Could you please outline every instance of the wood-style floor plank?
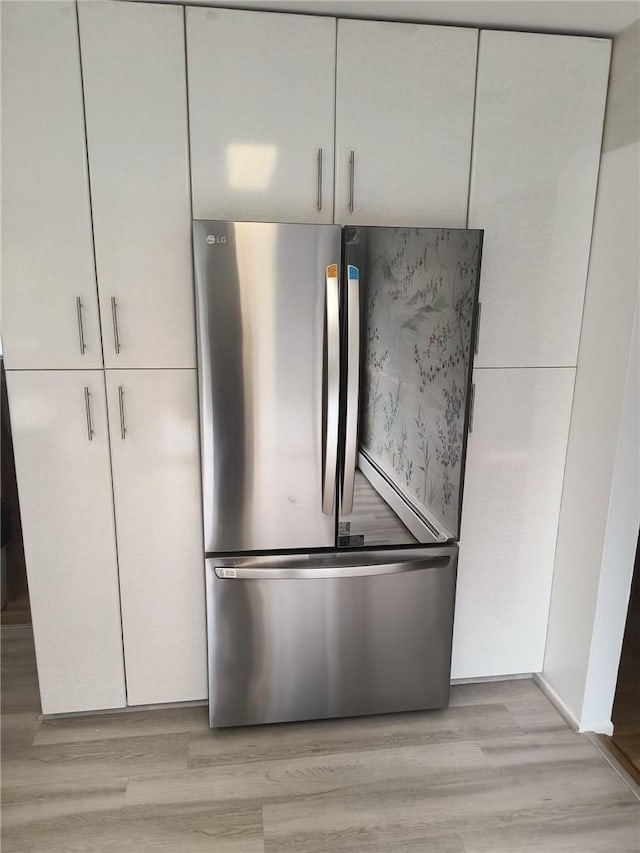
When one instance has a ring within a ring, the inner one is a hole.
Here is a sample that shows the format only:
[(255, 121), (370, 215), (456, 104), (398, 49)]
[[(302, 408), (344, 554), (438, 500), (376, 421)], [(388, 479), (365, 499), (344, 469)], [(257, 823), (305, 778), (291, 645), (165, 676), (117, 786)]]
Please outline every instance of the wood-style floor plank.
[(77, 743), (87, 741), (127, 738), (138, 735), (144, 736), (189, 733), (196, 731), (209, 732), (208, 709), (202, 706), (95, 715), (48, 719), (42, 721), (32, 743), (38, 746), (45, 745)]
[(98, 783), (86, 780), (75, 781), (67, 780), (61, 783), (37, 783), (7, 787), (2, 790), (2, 821), (3, 829), (22, 827), (29, 827), (62, 818), (76, 816), (80, 819), (94, 819), (98, 813), (118, 812), (118, 816), (123, 807), (128, 780), (123, 778), (105, 780)]
[(516, 734), (522, 731), (510, 713), (501, 705), (487, 703), (482, 705), (454, 707), (444, 710), (306, 722), (285, 725), (281, 724), (247, 728), (223, 729), (213, 732), (200, 732), (192, 734), (189, 753), (189, 767), (195, 767), (278, 758), (288, 759), (296, 756), (372, 750), (391, 747), (414, 746), (450, 742), (482, 736), (490, 738)]
[(496, 772), (485, 760), (481, 748), (469, 741), (453, 743), (372, 750), (362, 752), (323, 754), (294, 758), (250, 762), (243, 764), (227, 764), (184, 772), (171, 777), (132, 780), (128, 786), (125, 802), (125, 814), (140, 808), (162, 809), (168, 806), (199, 802), (204, 808), (208, 803), (250, 801), (261, 805), (292, 800), (300, 796), (337, 794), (345, 800), (355, 795), (362, 796), (384, 793), (391, 788), (400, 790), (420, 783), (427, 777), (434, 782), (445, 783), (467, 779), (490, 779)]
[(160, 735), (137, 736), (31, 747), (22, 758), (14, 757), (3, 762), (3, 787), (41, 782), (55, 783), (67, 780), (89, 780), (128, 777), (135, 773), (146, 774), (174, 773), (186, 769), (189, 738), (188, 732)]
[(548, 766), (516, 776), (512, 773), (496, 775), (490, 779), (432, 784), (428, 778), (412, 787), (394, 788), (364, 796), (351, 794), (347, 802), (335, 795), (300, 797), (286, 803), (265, 806), (263, 813), (266, 851), (272, 853), (294, 850), (298, 853), (317, 853), (324, 849), (339, 851), (391, 850), (422, 838), (426, 842), (440, 836), (459, 836), (464, 832), (485, 832), (521, 824), (554, 822), (588, 816), (595, 807), (603, 811), (630, 803), (634, 797), (601, 764), (597, 756), (578, 769)]
[(573, 733), (532, 680), (455, 686), (450, 708), (440, 711), (209, 731), (206, 708), (182, 708), (39, 720), (32, 644), (16, 633), (2, 644), (2, 853), (275, 853), (545, 853), (640, 853), (640, 802), (586, 737)]
[(465, 853), (565, 853), (637, 853), (640, 848), (637, 808), (634, 803), (623, 803), (612, 807), (594, 808), (587, 814), (565, 815), (557, 819), (547, 819), (542, 823), (538, 821), (516, 821), (513, 826), (504, 826), (462, 833), (462, 838)]
[(2, 834), (2, 853), (95, 853), (147, 853), (152, 851), (160, 853), (264, 853), (261, 814), (259, 809), (227, 810), (221, 813), (215, 811), (160, 814), (139, 820), (123, 819), (120, 811), (89, 815), (74, 815), (17, 828), (9, 828)]

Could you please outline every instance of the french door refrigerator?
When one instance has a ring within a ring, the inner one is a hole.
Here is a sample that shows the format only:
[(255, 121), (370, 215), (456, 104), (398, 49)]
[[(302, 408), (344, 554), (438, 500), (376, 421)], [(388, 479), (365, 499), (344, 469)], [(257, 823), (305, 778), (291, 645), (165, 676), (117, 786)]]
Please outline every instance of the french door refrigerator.
[(472, 398), (471, 380), (483, 231), (469, 230), (195, 221), (193, 227), (196, 293), (205, 565), (206, 572), (210, 724), (214, 727), (443, 707), (448, 701), (454, 599), (466, 441)]

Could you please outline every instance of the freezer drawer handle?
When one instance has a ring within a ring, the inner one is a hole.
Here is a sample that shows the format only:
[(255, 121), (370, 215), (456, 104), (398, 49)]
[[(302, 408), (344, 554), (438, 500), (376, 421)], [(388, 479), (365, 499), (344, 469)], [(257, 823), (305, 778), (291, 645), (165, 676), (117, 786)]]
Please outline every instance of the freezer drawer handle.
[(323, 473), (322, 512), (327, 515), (333, 515), (335, 494), (337, 459), (339, 407), (340, 362), (338, 268), (338, 264), (330, 264), (326, 269), (325, 318), (325, 342), (323, 410)]
[(215, 567), (215, 573), (218, 578), (226, 580), (244, 580), (259, 579), (266, 580), (289, 579), (322, 579), (359, 577), (405, 573), (447, 567), (450, 563), (450, 558), (445, 556), (428, 558), (375, 565), (296, 568), (224, 567)]
[(358, 268), (349, 264), (347, 271), (347, 360), (345, 449), (343, 465), (341, 513), (348, 516), (353, 510), (355, 475), (357, 460), (357, 439), (359, 392), (360, 354), (360, 323), (359, 292), (360, 284)]

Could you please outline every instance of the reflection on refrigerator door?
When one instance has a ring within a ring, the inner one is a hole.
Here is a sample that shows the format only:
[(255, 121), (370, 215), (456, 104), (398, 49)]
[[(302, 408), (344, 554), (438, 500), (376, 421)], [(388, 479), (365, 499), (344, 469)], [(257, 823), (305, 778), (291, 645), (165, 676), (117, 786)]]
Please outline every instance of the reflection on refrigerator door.
[[(350, 227), (343, 229), (343, 254), (347, 269), (357, 269), (359, 281), (357, 296), (349, 285), (343, 291), (344, 338), (350, 364), (354, 301), (359, 300), (358, 317), (360, 348), (358, 378), (357, 452), (349, 452), (349, 419), (354, 407), (348, 389), (344, 408), (345, 442), (343, 481), (354, 480), (353, 504), (343, 501), (339, 517), (338, 544), (344, 547), (388, 546), (439, 543), (458, 540), (473, 346), (483, 232), (474, 230)], [(345, 376), (344, 384), (350, 390), (353, 377)], [(355, 472), (347, 471), (355, 459)]]

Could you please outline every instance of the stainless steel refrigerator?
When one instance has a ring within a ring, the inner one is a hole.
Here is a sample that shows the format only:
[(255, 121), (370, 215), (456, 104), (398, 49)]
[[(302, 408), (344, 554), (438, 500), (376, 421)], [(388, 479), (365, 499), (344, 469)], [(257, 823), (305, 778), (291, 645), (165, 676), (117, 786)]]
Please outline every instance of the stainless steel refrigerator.
[(193, 227), (196, 293), (205, 565), (206, 572), (210, 722), (213, 727), (443, 707), (448, 699), (454, 600), (466, 442), (472, 397), (471, 380), (483, 231), (468, 230), (196, 221)]

